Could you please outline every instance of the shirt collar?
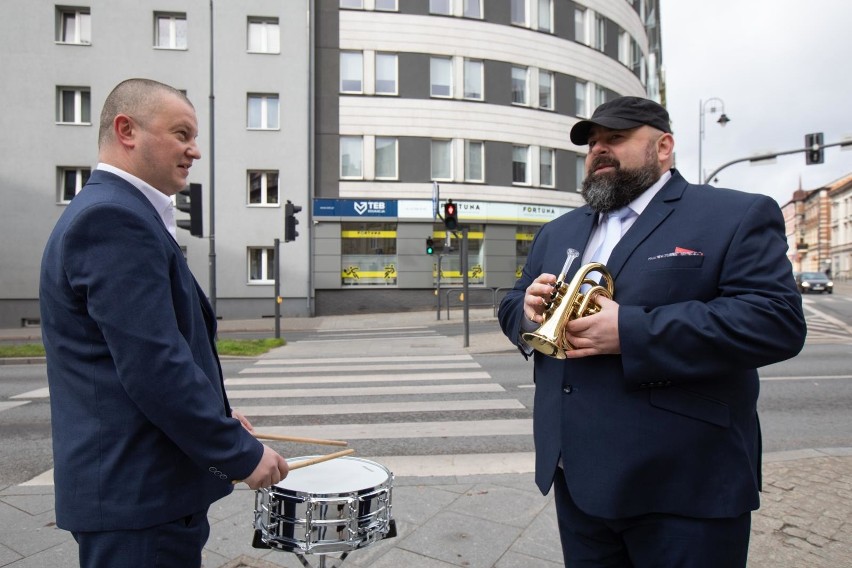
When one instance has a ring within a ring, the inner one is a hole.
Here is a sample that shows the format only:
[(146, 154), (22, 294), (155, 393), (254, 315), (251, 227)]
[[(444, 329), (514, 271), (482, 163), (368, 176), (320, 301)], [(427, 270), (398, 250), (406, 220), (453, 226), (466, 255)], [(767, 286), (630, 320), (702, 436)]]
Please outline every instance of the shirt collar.
[(154, 207), (161, 216), (170, 208), (173, 207), (173, 203), (172, 198), (159, 191), (149, 184), (137, 177), (121, 169), (106, 163), (100, 162), (96, 165), (96, 169), (106, 171), (120, 177), (141, 191)]

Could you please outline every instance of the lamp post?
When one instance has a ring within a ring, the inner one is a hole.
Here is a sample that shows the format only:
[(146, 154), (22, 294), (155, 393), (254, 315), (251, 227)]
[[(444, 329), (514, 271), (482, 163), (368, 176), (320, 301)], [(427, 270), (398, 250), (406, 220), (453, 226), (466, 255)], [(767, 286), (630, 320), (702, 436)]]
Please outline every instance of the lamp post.
[[(715, 97), (703, 101), (699, 100), (699, 136), (698, 157), (699, 183), (705, 183), (703, 167), (703, 142), (705, 130), (705, 113), (715, 114), (717, 110), (716, 104), (720, 105), (720, 116), (717, 123), (724, 127), (731, 119), (724, 113), (724, 100)], [(707, 108), (708, 104), (712, 104), (708, 110)]]

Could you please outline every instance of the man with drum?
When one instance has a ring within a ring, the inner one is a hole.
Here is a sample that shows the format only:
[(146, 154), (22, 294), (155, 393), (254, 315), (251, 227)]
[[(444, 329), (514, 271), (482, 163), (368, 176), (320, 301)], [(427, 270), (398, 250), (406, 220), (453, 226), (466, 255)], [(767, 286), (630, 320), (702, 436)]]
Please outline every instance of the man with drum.
[(48, 240), (42, 262), (40, 288), (41, 320), (51, 398), (57, 526), (70, 531), (78, 543), (82, 568), (184, 568), (201, 566), (201, 552), (210, 532), (206, 514), (210, 504), (231, 492), (233, 480), (243, 479), (253, 489), (278, 483), (289, 472), (285, 459), (250, 435), (250, 424), (229, 406), (215, 345), (216, 316), (189, 269), (176, 240), (171, 197), (186, 186), (191, 165), (201, 156), (196, 142), (198, 131), (195, 110), (184, 94), (168, 85), (145, 79), (130, 79), (119, 84), (106, 99), (100, 121), (98, 165), (83, 189), (67, 207)]
[(573, 269), (593, 261), (603, 263), (614, 285), (613, 299), (597, 296), (598, 313), (569, 318), (555, 339), (565, 348), (555, 356), (534, 352), (536, 483), (544, 494), (554, 487), (565, 566), (575, 567), (628, 567), (673, 566), (694, 568), (745, 567), (752, 511), (759, 507), (761, 448), (756, 406), (759, 388), (757, 368), (795, 356), (803, 346), (806, 330), (801, 304), (788, 259), (783, 217), (777, 204), (766, 196), (690, 184), (673, 167), (674, 142), (667, 111), (656, 102), (636, 97), (620, 97), (599, 106), (590, 119), (576, 123), (569, 134), (574, 145), (588, 145), (582, 194), (587, 204), (543, 226), (534, 241), (521, 277), (499, 307), (499, 320), (504, 333), (528, 358), (534, 349), (521, 337), (543, 327), (566, 249), (575, 248), (581, 256)]

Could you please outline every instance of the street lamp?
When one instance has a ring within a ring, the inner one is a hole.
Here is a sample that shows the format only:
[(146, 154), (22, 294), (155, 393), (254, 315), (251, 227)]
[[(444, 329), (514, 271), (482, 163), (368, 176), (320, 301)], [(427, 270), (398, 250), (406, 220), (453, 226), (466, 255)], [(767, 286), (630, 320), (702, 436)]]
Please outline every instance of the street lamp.
[[(699, 182), (703, 183), (706, 181), (703, 176), (703, 165), (702, 161), (703, 143), (705, 128), (705, 123), (704, 119), (706, 112), (714, 115), (717, 111), (716, 103), (719, 103), (721, 113), (717, 123), (724, 127), (731, 119), (724, 113), (724, 102), (722, 99), (713, 97), (705, 101), (699, 101), (699, 135), (698, 158)], [(711, 104), (708, 112), (707, 108), (708, 104)]]

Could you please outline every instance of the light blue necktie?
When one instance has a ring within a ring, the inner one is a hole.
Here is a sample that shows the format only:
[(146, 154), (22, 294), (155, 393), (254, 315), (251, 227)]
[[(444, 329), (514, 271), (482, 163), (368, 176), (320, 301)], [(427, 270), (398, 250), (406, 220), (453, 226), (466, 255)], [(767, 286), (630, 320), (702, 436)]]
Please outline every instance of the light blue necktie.
[(604, 240), (592, 256), (592, 261), (599, 262), (605, 265), (612, 251), (622, 236), (622, 221), (627, 218), (632, 214), (632, 210), (628, 206), (623, 208), (606, 213), (606, 218), (605, 233)]

